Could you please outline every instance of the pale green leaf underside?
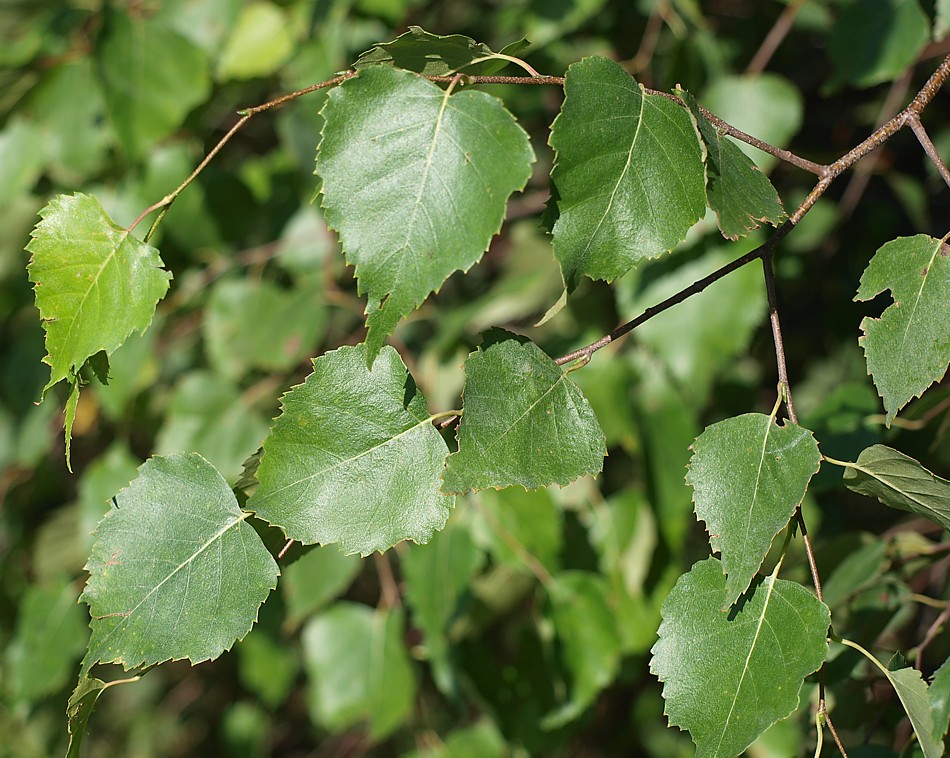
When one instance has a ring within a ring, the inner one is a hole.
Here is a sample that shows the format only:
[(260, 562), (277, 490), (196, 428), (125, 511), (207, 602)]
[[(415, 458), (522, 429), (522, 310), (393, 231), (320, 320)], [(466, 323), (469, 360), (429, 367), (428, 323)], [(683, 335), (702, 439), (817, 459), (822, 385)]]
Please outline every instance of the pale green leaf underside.
[(663, 620), (658, 631), (659, 638), (652, 651), (651, 671), (664, 683), (663, 695), (670, 724), (689, 730), (697, 748), (696, 757), (738, 755), (768, 727), (797, 709), (803, 678), (818, 669), (827, 656), (826, 634), (830, 623), (830, 610), (799, 584), (770, 577), (756, 583), (741, 605), (727, 615), (719, 610), (726, 583), (719, 562), (712, 558), (695, 564), (690, 572), (681, 577), (663, 605)]
[(304, 665), (308, 674), (311, 708), (315, 721), (328, 730), (344, 730), (366, 721), (371, 739), (381, 740), (401, 725), (412, 709), (416, 683), (404, 641), (404, 623), (402, 614), (398, 609), (386, 611), (346, 602), (339, 602), (307, 624), (301, 635)]
[[(416, 72), (428, 76), (443, 76), (459, 71), (472, 75), (489, 75), (509, 65), (509, 61), (495, 59), (473, 64), (472, 62), (494, 54), (489, 47), (463, 35), (438, 35), (432, 34), (417, 26), (410, 26), (408, 30), (391, 42), (378, 44), (360, 55), (353, 67), (358, 70), (375, 65), (387, 65)], [(522, 39), (505, 47), (501, 53), (513, 56), (528, 46), (527, 40)]]
[(193, 663), (215, 658), (250, 631), (260, 606), (277, 583), (278, 568), (254, 529), (248, 524), (224, 478), (198, 454), (150, 458), (140, 469), (137, 478), (115, 497), (116, 504), (101, 521), (86, 569), (90, 576), (81, 598), (90, 606), (92, 636), (83, 664), (83, 675), (97, 662), (116, 662), (128, 669), (187, 657)]
[(134, 331), (143, 332), (151, 322), (156, 304), (167, 292), (171, 274), (163, 269), (158, 250), (141, 242), (114, 223), (94, 197), (78, 194), (55, 196), (40, 213), (42, 219), (35, 229), (27, 249), (32, 254), (28, 269), (30, 281), (34, 284), (35, 298), (46, 333), (47, 362), (52, 369), (46, 390), (63, 379), (73, 378), (87, 359), (102, 350), (110, 354)]
[(114, 686), (139, 681), (138, 676), (132, 678), (115, 680), (107, 682), (92, 677), (82, 676), (69, 699), (67, 707), (67, 726), (69, 737), (66, 758), (80, 758), (83, 739), (85, 735), (85, 730), (99, 697), (107, 689)]
[(703, 115), (691, 94), (681, 90), (677, 93), (685, 103), (696, 122), (702, 140), (706, 148), (705, 168), (706, 174), (706, 196), (708, 205), (716, 214), (723, 237), (734, 240), (759, 227), (759, 222), (767, 222), (775, 227), (785, 219), (785, 213), (778, 194), (768, 178), (738, 146), (714, 127)]
[(519, 485), (529, 489), (555, 484), (564, 485), (583, 475), (599, 473), (606, 453), (604, 434), (587, 400), (562, 368), (530, 341), (497, 328), (486, 333), (482, 347), (468, 356), (465, 366), (466, 380), (463, 396), (463, 415), (458, 432), (459, 450), (446, 460), (443, 491), (455, 493)]
[(950, 529), (950, 481), (937, 476), (925, 468), (916, 460), (884, 445), (873, 445), (860, 453), (856, 463), (848, 465), (843, 476), (844, 483), (850, 490), (872, 497), (893, 508), (918, 514), (934, 521), (946, 529)]
[(435, 530), (443, 528), (455, 498), (439, 493), (440, 474), (449, 449), (433, 424), (425, 402), (395, 349), (383, 347), (370, 370), (366, 366), (366, 348), (362, 346), (340, 348), (313, 360), (314, 373), (282, 398), (282, 412), (263, 444), (264, 452), (257, 474), (260, 484), (247, 505), (260, 517), (283, 530), (287, 536), (304, 544), (338, 543), (346, 553), (383, 551), (405, 539), (425, 544)]
[(661, 96), (645, 94), (640, 86), (619, 64), (594, 56), (571, 65), (566, 76), (564, 105), (551, 130), (550, 143), (557, 155), (551, 177), (557, 219), (553, 227), (554, 248), (568, 292), (576, 288), (583, 276), (611, 281), (642, 261), (668, 251), (685, 238), (686, 232), (701, 216), (705, 207), (704, 178), (700, 145), (689, 117), (682, 107)]
[(819, 470), (820, 456), (817, 445), (810, 431), (790, 423), (779, 427), (771, 417), (763, 414), (746, 414), (722, 421), (707, 428), (695, 441), (686, 481), (693, 486), (696, 516), (707, 523), (712, 549), (721, 553), (723, 568), (727, 575), (725, 596), (720, 600), (723, 610), (733, 604), (748, 587), (768, 551), (774, 536), (786, 525), (804, 496), (809, 480)]
[(950, 722), (950, 661), (945, 661), (933, 676), (929, 689), (930, 711), (933, 721), (932, 740), (942, 744)]
[(893, 672), (887, 672), (887, 676), (898, 695), (917, 736), (919, 745), (926, 758), (940, 758), (944, 753), (944, 744), (934, 737), (934, 722), (929, 694), (929, 688), (922, 678), (921, 673), (913, 668), (904, 668)]
[(323, 180), (322, 203), (328, 224), (340, 234), (347, 260), (355, 266), (360, 294), (367, 294), (367, 362), (371, 362), (400, 319), (417, 307), (456, 270), (467, 270), (481, 257), (503, 220), (509, 195), (526, 184), (534, 157), (527, 136), (497, 99), (481, 92), (467, 90), (448, 95), (438, 86), (412, 73), (374, 65), (331, 91), (322, 113), (326, 121), (317, 155), (316, 170)]
[(865, 352), (868, 369), (883, 400), (888, 425), (903, 406), (945, 375), (950, 358), (950, 247), (926, 234), (892, 240), (877, 251), (863, 274), (855, 300), (862, 301), (870, 300), (886, 290), (890, 290), (894, 301), (878, 319), (865, 318), (861, 325), (864, 335), (858, 339)]

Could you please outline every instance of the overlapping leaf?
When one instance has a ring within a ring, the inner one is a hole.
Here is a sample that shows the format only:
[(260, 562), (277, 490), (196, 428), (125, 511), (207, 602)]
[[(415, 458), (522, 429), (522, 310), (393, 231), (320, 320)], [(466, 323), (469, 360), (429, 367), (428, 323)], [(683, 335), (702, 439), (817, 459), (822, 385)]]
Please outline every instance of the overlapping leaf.
[(443, 490), (454, 493), (519, 484), (529, 489), (557, 483), (563, 485), (585, 474), (596, 474), (601, 470), (606, 452), (604, 435), (589, 404), (561, 367), (530, 341), (499, 329), (486, 332), (482, 346), (468, 357), (465, 365), (466, 381), (463, 397), (463, 416), (458, 429), (459, 451), (447, 458)]
[(215, 658), (250, 630), (261, 604), (276, 584), (279, 569), (241, 510), (226, 482), (211, 465), (197, 454), (154, 457), (142, 465), (136, 479), (115, 497), (115, 505), (98, 525), (97, 538), (86, 567), (90, 575), (81, 599), (90, 605), (92, 636), (83, 664), (84, 676), (96, 662), (116, 662), (128, 669), (185, 657), (194, 663)]
[(69, 699), (67, 707), (67, 726), (69, 734), (69, 739), (66, 758), (80, 758), (83, 739), (85, 735), (85, 730), (99, 697), (107, 689), (114, 686), (139, 681), (139, 676), (126, 679), (121, 679), (105, 682), (97, 678), (85, 676), (81, 678)]
[(456, 270), (466, 270), (478, 261), (503, 221), (508, 196), (528, 181), (533, 154), (526, 134), (497, 99), (477, 91), (449, 92), (412, 73), (383, 66), (370, 66), (332, 91), (322, 112), (326, 121), (317, 155), (316, 170), (323, 180), (323, 205), (329, 225), (339, 232), (348, 262), (355, 264), (360, 294), (367, 294), (367, 360), (370, 364), (399, 320), (419, 305)]
[(550, 143), (557, 153), (552, 176), (556, 221), (553, 227), (554, 247), (568, 293), (576, 288), (582, 276), (611, 281), (641, 261), (659, 255), (683, 240), (689, 228), (701, 217), (705, 207), (703, 170), (700, 145), (688, 115), (681, 106), (661, 96), (645, 94), (641, 86), (618, 64), (602, 58), (592, 57), (571, 65), (566, 75), (564, 107), (552, 126)]
[[(461, 70), (470, 75), (491, 75), (510, 63), (506, 60), (493, 59), (473, 64), (473, 62), (495, 54), (489, 47), (463, 35), (438, 35), (432, 34), (417, 26), (410, 26), (408, 30), (391, 42), (378, 44), (359, 56), (353, 67), (358, 70), (372, 65), (388, 65), (416, 72), (428, 76), (442, 76)], [(527, 40), (522, 39), (507, 46), (500, 53), (513, 56), (528, 47)]]
[(723, 236), (734, 240), (759, 227), (759, 222), (767, 222), (776, 227), (786, 216), (777, 192), (767, 177), (739, 147), (721, 132), (704, 116), (690, 93), (680, 90), (677, 93), (687, 106), (695, 121), (701, 138), (705, 146), (706, 196), (708, 206), (716, 213)]
[(670, 724), (690, 731), (697, 748), (696, 757), (738, 755), (772, 724), (793, 712), (799, 705), (799, 694), (804, 677), (818, 669), (827, 656), (826, 634), (830, 623), (830, 610), (799, 584), (771, 577), (755, 583), (741, 604), (726, 615), (720, 611), (720, 600), (726, 589), (720, 562), (711, 558), (696, 564), (679, 580), (663, 606), (663, 620), (658, 631), (659, 638), (652, 651), (651, 670), (664, 684), (663, 694)]
[(817, 445), (810, 431), (791, 423), (779, 427), (772, 417), (761, 414), (746, 414), (711, 425), (695, 441), (686, 480), (694, 489), (696, 517), (706, 522), (713, 550), (721, 553), (723, 568), (727, 575), (723, 609), (732, 605), (747, 588), (766, 555), (776, 533), (786, 525), (803, 498), (809, 481), (819, 468), (820, 456)]
[(166, 294), (171, 276), (165, 269), (157, 250), (141, 242), (113, 222), (95, 197), (78, 194), (55, 196), (40, 213), (41, 218), (26, 249), (32, 254), (28, 269), (46, 335), (47, 356), (44, 360), (52, 368), (47, 390), (62, 379), (73, 379), (86, 360), (100, 351), (111, 353), (134, 331), (144, 331), (151, 322), (156, 303)]
[(602, 576), (580, 571), (566, 571), (554, 577), (547, 588), (553, 611), (553, 622), (562, 646), (562, 657), (571, 675), (572, 685), (569, 700), (544, 718), (544, 728), (558, 728), (576, 718), (593, 702), (602, 689), (615, 678), (620, 662), (621, 640), (614, 611), (608, 601), (607, 580)]
[(861, 325), (864, 334), (859, 340), (865, 351), (868, 369), (883, 400), (888, 425), (904, 405), (944, 375), (950, 362), (950, 265), (950, 246), (925, 234), (892, 240), (878, 250), (863, 273), (855, 300), (866, 301), (889, 289), (895, 302), (884, 311), (880, 319), (865, 318)]
[(890, 507), (918, 514), (935, 521), (946, 529), (950, 529), (950, 481), (935, 475), (914, 459), (885, 445), (874, 445), (861, 452), (855, 464), (848, 464), (843, 477), (844, 483), (849, 489), (877, 499)]
[(311, 711), (317, 723), (329, 730), (342, 730), (366, 721), (370, 736), (375, 740), (382, 739), (396, 729), (411, 712), (415, 690), (415, 680), (403, 640), (404, 626), (402, 613), (398, 610), (375, 610), (366, 606), (341, 602), (307, 624), (301, 635), (304, 665), (310, 680)]
[(282, 412), (263, 444), (264, 454), (256, 475), (260, 483), (247, 506), (265, 520), (283, 529), (288, 537), (305, 544), (339, 543), (346, 553), (384, 551), (402, 539), (426, 543), (434, 531), (443, 528), (455, 498), (439, 493), (440, 475), (448, 450), (432, 421), (424, 399), (394, 348), (384, 347), (369, 370), (366, 366), (366, 347), (342, 347), (313, 360), (314, 372), (282, 399)]

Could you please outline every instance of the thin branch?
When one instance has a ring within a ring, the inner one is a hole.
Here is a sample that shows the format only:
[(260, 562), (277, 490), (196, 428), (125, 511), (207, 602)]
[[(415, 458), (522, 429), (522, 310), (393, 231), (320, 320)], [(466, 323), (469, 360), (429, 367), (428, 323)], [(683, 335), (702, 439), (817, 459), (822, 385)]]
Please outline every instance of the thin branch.
[[(840, 218), (848, 218), (859, 203), (861, 198), (869, 183), (872, 174), (879, 160), (879, 155), (872, 155), (854, 172), (841, 196), (838, 206)], [(897, 113), (905, 100), (911, 84), (913, 68), (906, 71), (902, 76), (893, 82), (882, 105), (874, 129), (879, 128)]]
[(950, 618), (950, 605), (946, 605), (942, 611), (927, 630), (924, 637), (916, 651), (916, 656), (915, 667), (919, 672), (922, 668), (922, 663), (924, 651), (936, 637)]
[(780, 226), (766, 242), (762, 245), (725, 265), (654, 306), (648, 308), (636, 318), (614, 329), (611, 333), (591, 344), (556, 359), (558, 366), (574, 360), (587, 357), (633, 330), (643, 323), (673, 306), (702, 291), (715, 282), (732, 272), (771, 251), (791, 229), (793, 225), (789, 220)]
[(827, 726), (832, 736), (839, 751), (843, 758), (848, 758), (847, 752), (843, 744), (831, 719), (830, 714), (827, 709), (823, 700), (821, 705), (825, 723)]
[(918, 115), (915, 115), (908, 119), (908, 124), (914, 133), (929, 158), (936, 168), (947, 185), (950, 187), (950, 172), (947, 168), (929, 137)]
[(780, 323), (774, 272), (772, 263), (773, 251), (771, 249), (761, 257), (765, 281), (772, 333), (775, 350), (779, 391), (784, 397), (789, 420), (797, 424), (797, 418), (794, 408), (787, 371), (787, 363)]
[(768, 33), (746, 69), (746, 74), (757, 74), (762, 72), (790, 30), (798, 13), (804, 4), (804, 0), (792, 0), (785, 7)]
[(381, 608), (397, 608), (401, 606), (401, 602), (399, 590), (394, 577), (391, 565), (387, 556), (378, 552), (373, 554), (374, 561), (380, 583), (381, 595), (379, 604)]

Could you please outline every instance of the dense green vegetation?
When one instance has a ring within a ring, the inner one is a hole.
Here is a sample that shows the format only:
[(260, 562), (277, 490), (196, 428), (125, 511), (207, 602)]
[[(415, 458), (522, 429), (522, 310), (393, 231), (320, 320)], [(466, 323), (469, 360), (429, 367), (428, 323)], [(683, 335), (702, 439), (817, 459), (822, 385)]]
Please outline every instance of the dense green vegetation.
[[(5, 350), (0, 368), (0, 603), (0, 751), (20, 756), (64, 754), (71, 730), (85, 755), (722, 755), (785, 756), (840, 753), (823, 721), (828, 714), (849, 756), (941, 755), (950, 709), (947, 572), (950, 470), (950, 258), (944, 245), (947, 184), (916, 138), (950, 152), (946, 92), (926, 92), (926, 109), (859, 162), (844, 155), (908, 104), (947, 55), (950, 3), (913, 0), (690, 1), (426, 2), (415, 0), (31, 0), (0, 6), (0, 336)], [(679, 292), (689, 296), (594, 353), (575, 352)], [(357, 61), (360, 74), (266, 109), (250, 107), (347, 72)], [(728, 124), (793, 154), (778, 157), (723, 136)], [(748, 261), (696, 294), (689, 287), (749, 252)], [(192, 181), (182, 184), (239, 119), (246, 120)], [(489, 83), (477, 77), (534, 73), (552, 81)], [(774, 341), (774, 306), (781, 317), (784, 347)], [(822, 176), (820, 200), (805, 199)]]

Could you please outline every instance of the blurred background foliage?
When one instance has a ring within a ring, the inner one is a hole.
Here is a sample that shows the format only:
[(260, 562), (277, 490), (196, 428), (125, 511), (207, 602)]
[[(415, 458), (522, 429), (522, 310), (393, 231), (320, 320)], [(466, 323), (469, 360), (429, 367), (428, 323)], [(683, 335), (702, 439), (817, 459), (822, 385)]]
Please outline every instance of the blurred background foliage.
[[(0, 702), (0, 754), (22, 757), (62, 754), (66, 743), (64, 709), (88, 635), (86, 608), (77, 604), (95, 522), (152, 453), (198, 450), (234, 483), (277, 412), (279, 395), (307, 375), (311, 356), (362, 339), (362, 300), (313, 199), (319, 184), (312, 169), (323, 93), (253, 118), (171, 209), (154, 239), (175, 279), (152, 327), (113, 354), (111, 382), (84, 390), (74, 431), (72, 476), (65, 471), (60, 395), (36, 405), (47, 376), (42, 333), (25, 270), (25, 245), (39, 209), (57, 191), (94, 193), (121, 225), (178, 185), (237, 118), (234, 112), (344, 71), (362, 51), (417, 24), (435, 34), (464, 33), (497, 49), (524, 36), (533, 44), (524, 57), (541, 73), (562, 74), (570, 63), (593, 53), (620, 61), (647, 86), (669, 90), (679, 82), (711, 110), (742, 129), (818, 162), (834, 160), (901, 108), (949, 50), (950, 3), (938, 0), (234, 0), (1, 0), (0, 9)], [(683, 479), (690, 443), (706, 425), (733, 414), (772, 408), (776, 375), (760, 269), (754, 264), (650, 322), (573, 374), (599, 415), (611, 449), (601, 478), (547, 491), (494, 490), (461, 500), (447, 528), (426, 547), (402, 544), (384, 557), (347, 558), (331, 547), (290, 553), (259, 623), (235, 651), (208, 665), (167, 664), (102, 696), (85, 749), (88, 756), (472, 756), (691, 755), (689, 737), (666, 727), (659, 684), (646, 671), (662, 602), (678, 575), (709, 551)], [(901, 234), (946, 234), (948, 192), (909, 133), (902, 133), (840, 180), (780, 247), (776, 260), (790, 368), (799, 415), (829, 456), (848, 460), (874, 441), (893, 444), (944, 476), (950, 466), (950, 386), (936, 386), (888, 431), (857, 342), (859, 320), (890, 302), (852, 303), (860, 274), (877, 247)], [(562, 100), (556, 88), (492, 86), (529, 132), (539, 158), (534, 179), (510, 207), (509, 221), (482, 262), (466, 276), (455, 275), (392, 338), (435, 412), (457, 407), (462, 361), (486, 326), (502, 325), (527, 333), (553, 356), (579, 347), (762, 240), (726, 243), (707, 219), (675, 254), (645, 265), (613, 285), (587, 282), (560, 316), (538, 330), (531, 326), (558, 297), (561, 282), (541, 220), (551, 159), (546, 132)], [(945, 607), (949, 543), (933, 524), (901, 517), (844, 490), (834, 469), (817, 477), (804, 503), (837, 632), (886, 655), (900, 650), (930, 675), (950, 652), (937, 623)], [(900, 710), (854, 653), (834, 651), (827, 677), (835, 721), (855, 755), (895, 756), (910, 734)], [(815, 736), (808, 706), (749, 748), (753, 757), (812, 754)], [(812, 186), (814, 178), (752, 151), (791, 210)], [(950, 154), (950, 99), (940, 94), (923, 117), (942, 155)], [(787, 35), (771, 55), (759, 50), (771, 31), (788, 22)], [(782, 574), (809, 582), (802, 555), (794, 554)]]

